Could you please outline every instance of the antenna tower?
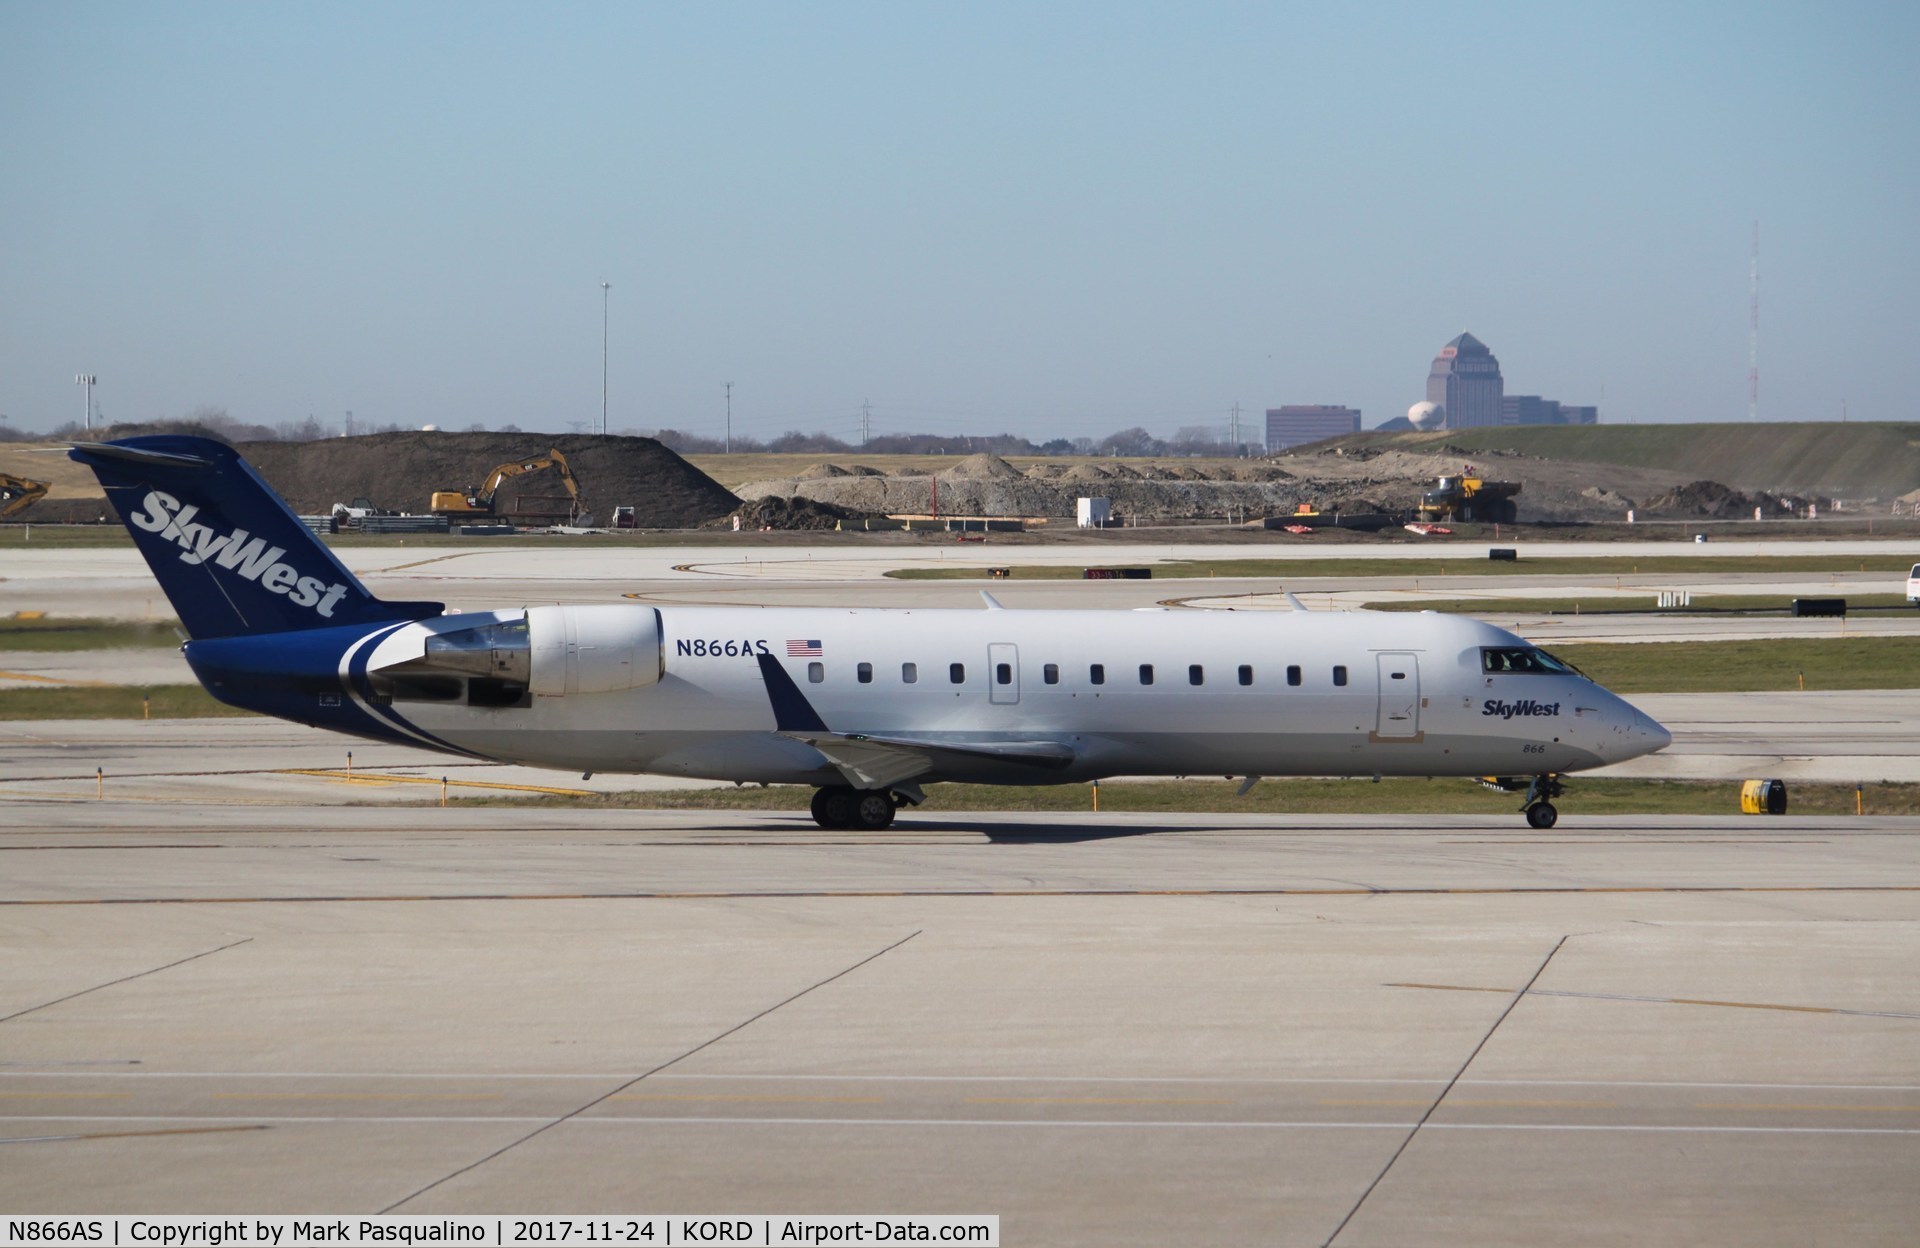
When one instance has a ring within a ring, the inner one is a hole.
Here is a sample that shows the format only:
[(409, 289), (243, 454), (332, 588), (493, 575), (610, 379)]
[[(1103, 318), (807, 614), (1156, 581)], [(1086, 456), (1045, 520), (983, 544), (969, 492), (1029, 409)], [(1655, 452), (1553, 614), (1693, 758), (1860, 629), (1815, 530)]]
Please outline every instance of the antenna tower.
[(871, 409), (870, 402), (863, 401), (862, 410), (861, 442), (863, 447), (870, 441)]
[(1240, 420), (1241, 406), (1237, 401), (1231, 410), (1231, 429), (1230, 440), (1233, 447), (1233, 454), (1236, 458), (1239, 454), (1240, 440)]
[(1752, 251), (1750, 273), (1749, 421), (1757, 421), (1758, 375), (1758, 360), (1757, 349), (1759, 322), (1759, 223), (1756, 218), (1753, 224)]

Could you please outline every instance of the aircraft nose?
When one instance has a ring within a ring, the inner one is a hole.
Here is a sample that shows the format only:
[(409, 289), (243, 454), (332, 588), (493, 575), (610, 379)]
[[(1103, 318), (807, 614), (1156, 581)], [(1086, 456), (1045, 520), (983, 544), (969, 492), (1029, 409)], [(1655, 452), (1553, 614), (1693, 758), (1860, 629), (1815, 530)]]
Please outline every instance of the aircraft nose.
[(1635, 708), (1633, 714), (1635, 737), (1642, 753), (1653, 753), (1665, 748), (1672, 742), (1672, 735), (1670, 731), (1649, 716)]

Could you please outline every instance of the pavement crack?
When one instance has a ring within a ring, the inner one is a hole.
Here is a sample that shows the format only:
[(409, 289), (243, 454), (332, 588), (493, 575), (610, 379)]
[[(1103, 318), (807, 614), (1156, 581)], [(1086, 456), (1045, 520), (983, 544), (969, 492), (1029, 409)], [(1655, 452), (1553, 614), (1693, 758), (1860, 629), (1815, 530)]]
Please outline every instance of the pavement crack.
[(653, 1067), (515, 1139), (476, 1160), (429, 1183), (379, 1211), (383, 1215), (387, 1215), (434, 1189), (482, 1166), (542, 1134), (575, 1118), (627, 1091), (639, 1083), (693, 1056), (778, 1011), (809, 994), (847, 976), (900, 947), (920, 934), (921, 930), (916, 931), (767, 1007), (685, 1051)]
[(1563, 934), (1523, 986), (1513, 994), (1462, 1064), (1430, 1103), (1379, 1172), (1361, 1193), (1357, 1200), (1322, 1244), (1322, 1248), (1330, 1248), (1350, 1223), (1454, 1088), (1499, 1028), (1532, 989), (1554, 958), (1570, 937)]
[(58, 998), (22, 1009), (0, 1018), (0, 1023), (8, 1022), (30, 1013), (45, 1009), (82, 996), (164, 971), (250, 942), (254, 938), (248, 937), (219, 947), (198, 953), (155, 967), (74, 992)]

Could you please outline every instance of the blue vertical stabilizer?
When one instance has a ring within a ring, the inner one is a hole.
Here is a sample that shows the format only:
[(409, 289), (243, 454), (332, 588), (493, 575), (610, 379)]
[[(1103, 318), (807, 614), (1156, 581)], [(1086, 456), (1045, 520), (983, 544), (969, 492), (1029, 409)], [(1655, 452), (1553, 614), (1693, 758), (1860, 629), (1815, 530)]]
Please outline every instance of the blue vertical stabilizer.
[(371, 594), (231, 447), (209, 439), (184, 436), (155, 436), (73, 446), (69, 457), (91, 468), (193, 640), (421, 619), (442, 613), (442, 603), (384, 602)]

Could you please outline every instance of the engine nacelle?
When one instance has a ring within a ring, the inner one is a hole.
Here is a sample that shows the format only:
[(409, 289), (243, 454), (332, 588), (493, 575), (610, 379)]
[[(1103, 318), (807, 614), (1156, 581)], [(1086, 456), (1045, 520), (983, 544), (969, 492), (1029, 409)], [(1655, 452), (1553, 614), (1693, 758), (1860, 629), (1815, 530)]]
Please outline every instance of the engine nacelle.
[(659, 614), (654, 608), (623, 604), (532, 606), (525, 613), (531, 649), (531, 692), (537, 696), (565, 696), (613, 692), (652, 685), (660, 679), (664, 665)]

